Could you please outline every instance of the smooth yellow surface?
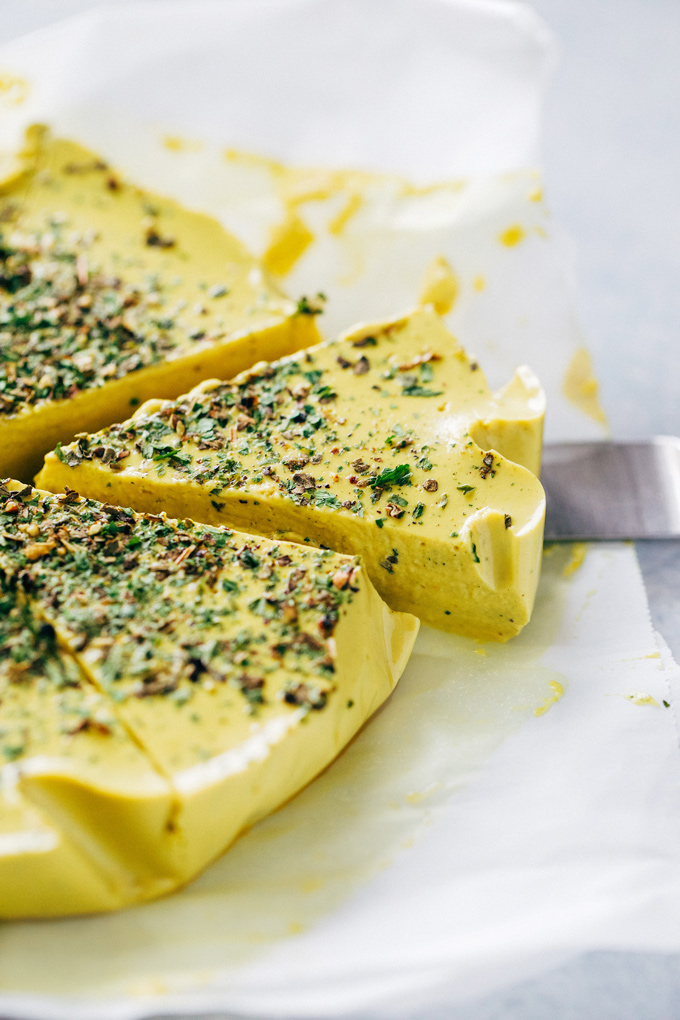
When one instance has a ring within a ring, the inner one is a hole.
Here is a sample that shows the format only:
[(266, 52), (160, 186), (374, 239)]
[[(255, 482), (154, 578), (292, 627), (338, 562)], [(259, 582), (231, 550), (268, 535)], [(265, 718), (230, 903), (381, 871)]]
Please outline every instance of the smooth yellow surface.
[[(244, 369), (260, 359), (279, 357), (319, 340), (312, 316), (296, 314), (296, 306), (268, 279), (255, 259), (211, 217), (187, 210), (173, 201), (135, 187), (88, 150), (67, 140), (53, 139), (41, 129), (30, 130), (25, 151), (5, 169), (0, 182), (0, 235), (23, 247), (37, 243), (43, 251), (34, 264), (49, 275), (56, 246), (77, 256), (73, 271), (94, 278), (120, 279), (126, 288), (138, 288), (141, 300), (123, 316), (138, 340), (125, 354), (134, 354), (154, 332), (168, 338), (169, 348), (164, 358), (110, 376), (97, 371), (86, 387), (66, 399), (53, 399), (48, 392), (8, 411), (0, 404), (0, 477), (7, 475), (29, 480), (39, 467), (45, 452), (83, 430), (93, 430), (126, 417), (137, 404), (151, 397), (173, 397), (199, 381), (215, 375), (226, 377)], [(24, 296), (0, 292), (0, 312)], [(79, 336), (80, 355), (87, 361), (90, 342), (86, 331)], [(0, 341), (0, 387), (7, 376)], [(158, 329), (157, 322), (172, 324)]]
[[(290, 798), (329, 763), (391, 692), (408, 659), (419, 626), (416, 619), (389, 611), (355, 558), (157, 517), (148, 523), (135, 517), (116, 553), (117, 510), (72, 497), (55, 497), (37, 490), (13, 499), (0, 498), (7, 539), (0, 547), (2, 577), (20, 581), (4, 592), (14, 603), (3, 624), (12, 630), (0, 653), (0, 917), (31, 917), (108, 910), (157, 897), (189, 881), (246, 829)], [(12, 652), (14, 637), (27, 615), (57, 636), (58, 646), (31, 668)], [(290, 703), (281, 696), (299, 682), (324, 692), (325, 704), (316, 709), (303, 700)], [(242, 673), (263, 678), (264, 700), (250, 701), (233, 681)], [(320, 629), (327, 601), (323, 591), (342, 592), (332, 636)], [(147, 681), (166, 680), (176, 670), (168, 691), (138, 696)], [(295, 620), (281, 620), (281, 590), (297, 605)], [(220, 556), (203, 569), (201, 550), (220, 540)], [(145, 633), (144, 619), (160, 612), (167, 624)], [(147, 548), (136, 542), (154, 527), (162, 537)], [(111, 629), (122, 604), (131, 606), (122, 629)], [(202, 659), (210, 664), (196, 673), (188, 667)], [(319, 672), (320, 655), (333, 669)], [(144, 678), (143, 661), (149, 661), (153, 674)], [(110, 593), (91, 601), (99, 587)], [(135, 649), (149, 648), (141, 663)], [(115, 565), (135, 550), (133, 561)]]
[[(265, 535), (312, 543), (361, 556), (378, 591), (393, 609), (413, 613), (429, 624), (485, 640), (507, 640), (529, 620), (539, 575), (545, 503), (538, 477), (545, 398), (533, 374), (522, 368), (500, 393), (493, 395), (476, 363), (470, 361), (433, 310), (426, 308), (393, 322), (364, 327), (337, 342), (323, 344), (271, 367), (259, 366), (230, 384), (206, 383), (172, 405), (149, 401), (132, 421), (83, 440), (90, 450), (108, 447), (125, 452), (125, 459), (108, 465), (90, 453), (72, 467), (72, 449), (47, 457), (38, 483), (55, 492), (67, 485), (91, 496), (152, 512), (163, 511), (211, 523), (224, 522)], [(409, 483), (386, 488), (373, 504), (370, 480), (383, 470), (407, 465)], [(172, 459), (155, 460), (144, 444), (145, 429), (156, 433), (187, 462), (180, 469)], [(256, 423), (242, 399), (256, 407), (262, 398), (263, 419)], [(298, 472), (314, 497), (292, 491)], [(207, 445), (195, 431), (206, 426), (212, 439)]]

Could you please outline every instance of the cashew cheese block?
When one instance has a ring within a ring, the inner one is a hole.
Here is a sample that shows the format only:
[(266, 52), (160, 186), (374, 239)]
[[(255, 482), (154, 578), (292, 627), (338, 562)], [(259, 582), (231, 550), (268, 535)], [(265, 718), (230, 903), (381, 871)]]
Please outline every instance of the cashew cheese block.
[(260, 534), (361, 555), (374, 585), (392, 609), (412, 613), (429, 624), (484, 640), (505, 641), (529, 621), (539, 575), (545, 507), (544, 493), (538, 480), (545, 399), (532, 371), (522, 367), (504, 389), (492, 395), (477, 362), (470, 360), (433, 309), (428, 306), (396, 321), (373, 325), (270, 364), (262, 364), (228, 382), (208, 381), (175, 401), (148, 401), (132, 418), (49, 453), (37, 481), (56, 493), (67, 485), (94, 498), (214, 524), (222, 522)]
[(379, 598), (358, 558), (160, 516), (147, 516), (79, 497), (71, 489), (58, 497), (9, 480), (0, 485), (0, 918), (37, 917), (110, 910), (163, 895), (190, 880), (246, 829), (289, 798), (329, 764), (393, 688), (408, 659), (419, 625), (413, 617), (391, 611)]
[(309, 304), (291, 302), (270, 282), (255, 259), (213, 219), (134, 186), (92, 152), (72, 142), (53, 138), (44, 129), (32, 128), (11, 173), (0, 181), (0, 476), (9, 475), (29, 480), (58, 441), (69, 441), (78, 431), (95, 429), (126, 417), (147, 397), (174, 397), (199, 381), (218, 374), (226, 378), (262, 358), (276, 358), (319, 340)]

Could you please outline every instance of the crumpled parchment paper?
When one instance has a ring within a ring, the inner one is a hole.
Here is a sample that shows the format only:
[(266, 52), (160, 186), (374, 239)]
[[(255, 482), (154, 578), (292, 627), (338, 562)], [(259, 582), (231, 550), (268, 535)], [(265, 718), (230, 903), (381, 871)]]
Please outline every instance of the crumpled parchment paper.
[[(0, 925), (0, 1014), (13, 1017), (102, 1020), (207, 1011), (270, 1017), (394, 1017), (427, 1004), (475, 997), (592, 947), (680, 950), (680, 768), (673, 695), (679, 672), (650, 625), (644, 590), (632, 545), (548, 548), (533, 622), (509, 645), (491, 647), (425, 629), (395, 695), (338, 761), (287, 807), (257, 827), (187, 890), (169, 899), (114, 916)], [(543, 203), (538, 171), (541, 98), (552, 57), (552, 41), (542, 24), (521, 4), (455, 0), (231, 0), (227, 3), (175, 3), (103, 8), (35, 33), (0, 50), (0, 73), (19, 84), (0, 91), (0, 148), (10, 154), (25, 125), (38, 119), (102, 152), (135, 179), (212, 212), (262, 254), (273, 230), (294, 207), (315, 238), (281, 283), (291, 295), (327, 293), (323, 328), (329, 335), (359, 319), (401, 314), (417, 301), (426, 267), (434, 256), (445, 255), (459, 281), (450, 326), (498, 385), (523, 361), (540, 374), (549, 398), (548, 436), (554, 439), (602, 436), (602, 427), (565, 399), (564, 376), (583, 340), (573, 311), (570, 246)], [(333, 192), (290, 205), (290, 178), (261, 156), (303, 167), (361, 169), (369, 174), (343, 177)], [(339, 232), (329, 228), (350, 199), (355, 207)]]

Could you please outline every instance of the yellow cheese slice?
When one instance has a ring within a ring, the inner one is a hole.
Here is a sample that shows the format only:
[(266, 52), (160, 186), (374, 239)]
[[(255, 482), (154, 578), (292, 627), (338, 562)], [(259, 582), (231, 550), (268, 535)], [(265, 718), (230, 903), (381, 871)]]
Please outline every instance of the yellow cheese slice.
[(263, 364), (229, 382), (207, 382), (173, 402), (150, 401), (132, 418), (48, 455), (38, 480), (44, 488), (58, 492), (67, 485), (95, 498), (215, 524), (223, 522), (258, 533), (361, 555), (375, 587), (393, 609), (413, 613), (431, 625), (487, 640), (507, 640), (529, 620), (539, 574), (545, 503), (538, 479), (545, 402), (542, 390), (530, 370), (522, 367), (504, 390), (492, 395), (478, 364), (468, 358), (433, 309), (425, 307), (398, 321), (363, 327), (336, 342), (325, 343), (271, 365)]
[(70, 141), (51, 138), (45, 130), (31, 128), (21, 160), (22, 172), (7, 172), (0, 182), (0, 473), (30, 480), (46, 451), (84, 429), (92, 430), (127, 416), (136, 405), (150, 397), (175, 396), (194, 383), (214, 375), (229, 376), (264, 358), (278, 357), (319, 340), (312, 315), (298, 313), (297, 306), (282, 294), (238, 241), (209, 216), (185, 209), (176, 202), (137, 188), (90, 151)]
[[(29, 916), (109, 909), (161, 895), (191, 879), (248, 827), (286, 801), (329, 763), (391, 692), (408, 659), (419, 626), (415, 618), (390, 611), (379, 599), (358, 559), (159, 516), (150, 518), (81, 498), (71, 491), (57, 497), (11, 481), (0, 488), (0, 573), (2, 605), (0, 655), (0, 789), (14, 791), (15, 803), (0, 799), (0, 916)], [(84, 859), (82, 887), (75, 877), (51, 895), (44, 883), (79, 855)]]
[(46, 820), (39, 810), (22, 796), (15, 783), (5, 777), (5, 768), (0, 786), (0, 906), (0, 919), (19, 918), (37, 918), (115, 909), (122, 906), (122, 901), (103, 873), (98, 870), (87, 856), (68, 840), (60, 829)]
[[(116, 717), (111, 705), (86, 679), (74, 659), (57, 645), (55, 631), (27, 601), (24, 587), (29, 575), (15, 570), (18, 558), (0, 549), (0, 752), (2, 804), (0, 816), (0, 916), (32, 916), (97, 909), (118, 907), (131, 899), (144, 899), (162, 894), (176, 885), (177, 875), (169, 875), (162, 846), (169, 839), (174, 800), (172, 787), (151, 765)], [(69, 871), (77, 859), (84, 870), (82, 879)], [(49, 881), (58, 881), (58, 886), (50, 892)]]

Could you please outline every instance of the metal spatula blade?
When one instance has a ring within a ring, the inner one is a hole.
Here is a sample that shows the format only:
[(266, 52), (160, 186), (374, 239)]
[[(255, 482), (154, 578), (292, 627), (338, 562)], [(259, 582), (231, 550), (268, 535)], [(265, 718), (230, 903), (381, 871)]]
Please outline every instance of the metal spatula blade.
[(658, 436), (647, 440), (551, 444), (545, 445), (541, 478), (547, 497), (545, 540), (593, 540), (664, 539), (680, 537), (680, 438)]

